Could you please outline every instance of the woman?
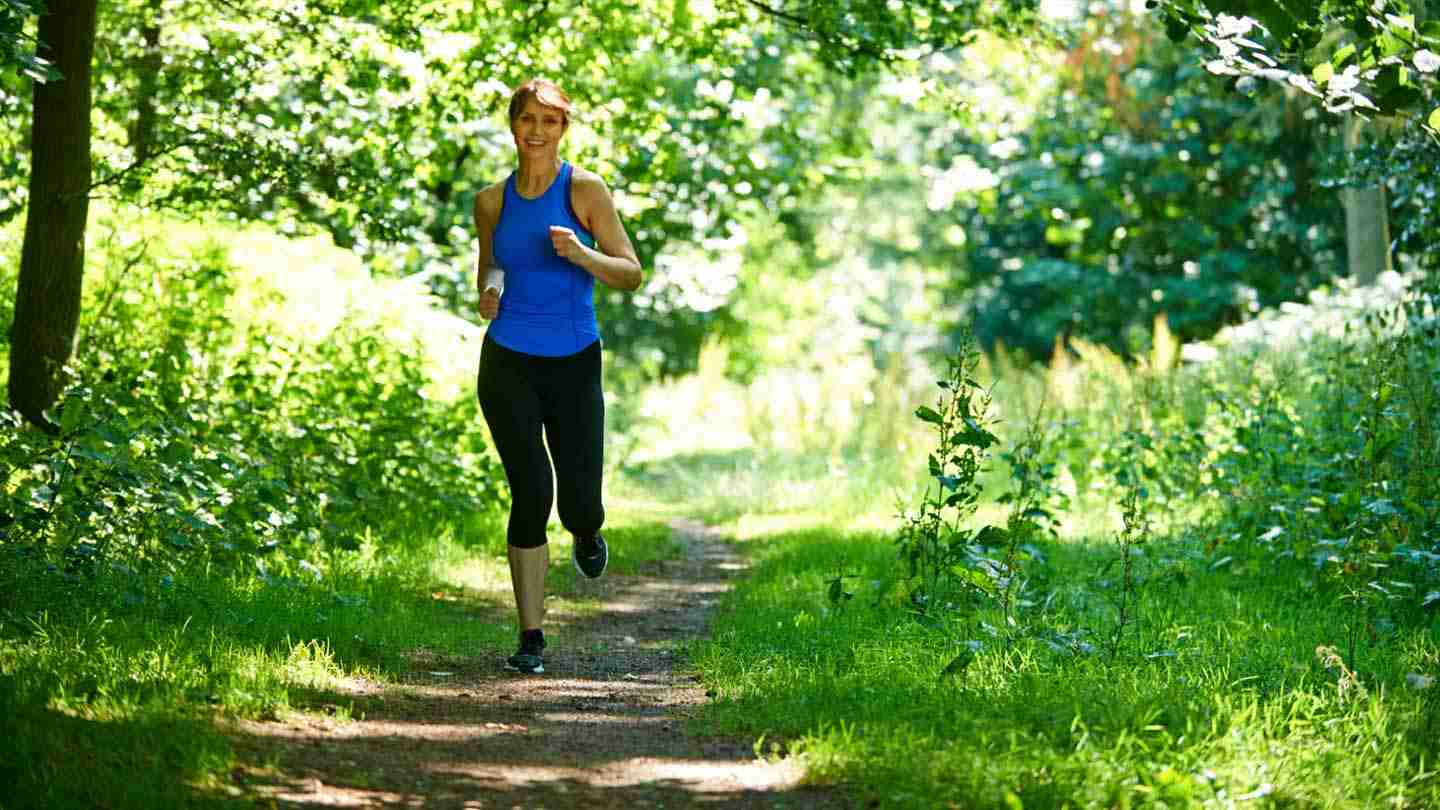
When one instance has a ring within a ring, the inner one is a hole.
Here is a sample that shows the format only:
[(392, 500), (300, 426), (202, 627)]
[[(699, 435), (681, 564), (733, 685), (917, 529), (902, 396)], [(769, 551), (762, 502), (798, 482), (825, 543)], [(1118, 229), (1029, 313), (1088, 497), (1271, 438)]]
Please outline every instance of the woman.
[(600, 577), (608, 562), (608, 549), (600, 531), (604, 518), (601, 488), (604, 410), (601, 383), (601, 348), (593, 301), (594, 281), (620, 290), (635, 291), (643, 282), (643, 270), (602, 178), (559, 159), (559, 148), (569, 125), (570, 100), (553, 82), (535, 78), (515, 89), (508, 108), (519, 167), (504, 181), (485, 188), (475, 198), (474, 219), (479, 241), (480, 316), (491, 321), (483, 344), (476, 390), (511, 490), (512, 503), (507, 532), (508, 556), (520, 628), (519, 650), (507, 660), (510, 667), (525, 672), (542, 673), (544, 584), (549, 561), (546, 526), (557, 488), (560, 522), (574, 537), (574, 563), (583, 576)]

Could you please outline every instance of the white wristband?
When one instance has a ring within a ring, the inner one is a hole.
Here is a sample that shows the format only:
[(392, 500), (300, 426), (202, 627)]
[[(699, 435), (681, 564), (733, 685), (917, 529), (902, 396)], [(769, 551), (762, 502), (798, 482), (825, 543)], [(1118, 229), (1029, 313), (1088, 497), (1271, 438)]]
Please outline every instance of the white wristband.
[(503, 294), (504, 286), (504, 278), (505, 274), (503, 270), (497, 267), (492, 267), (488, 271), (485, 277), (483, 290), (495, 289), (498, 295)]

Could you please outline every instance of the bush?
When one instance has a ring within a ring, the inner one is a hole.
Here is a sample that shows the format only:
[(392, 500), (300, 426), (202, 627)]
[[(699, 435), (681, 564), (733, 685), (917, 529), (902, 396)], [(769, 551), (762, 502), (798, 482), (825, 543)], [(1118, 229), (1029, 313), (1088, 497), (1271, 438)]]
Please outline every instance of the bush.
[[(357, 550), (369, 538), (377, 545), (423, 542), (444, 531), (459, 535), (475, 513), (497, 508), (500, 498), (498, 465), (491, 459), (473, 398), (448, 403), (427, 397), (428, 376), (420, 353), (382, 338), (383, 324), (358, 311), (319, 339), (303, 339), (301, 325), (277, 323), (237, 308), (236, 284), (247, 283), (219, 246), (210, 243), (177, 258), (154, 258), (142, 252), (109, 264), (98, 292), (91, 295), (70, 384), (54, 411), (62, 430), (57, 438), (23, 428), (17, 413), (0, 414), (0, 541), (43, 559), (73, 577), (102, 562), (172, 572), (188, 565), (255, 566), (265, 575), (318, 573), (324, 556)], [(258, 309), (277, 301), (273, 293), (258, 296)]]

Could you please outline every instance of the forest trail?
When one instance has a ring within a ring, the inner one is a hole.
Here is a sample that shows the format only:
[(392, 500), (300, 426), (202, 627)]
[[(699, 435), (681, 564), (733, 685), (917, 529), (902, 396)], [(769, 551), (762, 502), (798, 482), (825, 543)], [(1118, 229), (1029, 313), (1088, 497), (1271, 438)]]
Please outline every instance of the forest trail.
[(543, 675), (526, 676), (503, 669), (504, 652), (488, 651), (472, 657), (435, 659), (400, 687), (352, 679), (343, 690), (316, 697), (319, 705), (352, 706), (353, 719), (298, 714), (271, 722), (239, 722), (233, 729), (245, 766), (233, 772), (234, 791), (285, 807), (586, 808), (837, 808), (848, 806), (835, 791), (798, 785), (800, 771), (794, 764), (760, 762), (746, 741), (687, 736), (682, 729), (687, 717), (708, 698), (692, 677), (676, 671), (676, 643), (704, 636), (712, 607), (745, 565), (720, 536), (698, 524), (678, 520), (670, 526), (686, 552), (645, 575), (609, 575), (585, 586), (601, 603), (598, 614), (556, 628)]

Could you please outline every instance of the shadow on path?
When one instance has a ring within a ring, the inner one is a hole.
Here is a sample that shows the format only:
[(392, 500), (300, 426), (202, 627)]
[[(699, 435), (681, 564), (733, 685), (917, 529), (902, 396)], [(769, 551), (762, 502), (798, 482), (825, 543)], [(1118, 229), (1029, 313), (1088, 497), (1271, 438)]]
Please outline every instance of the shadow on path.
[(675, 672), (675, 645), (705, 635), (708, 614), (730, 579), (745, 567), (720, 536), (697, 524), (678, 521), (671, 526), (687, 553), (645, 576), (610, 576), (578, 586), (603, 604), (599, 615), (555, 626), (543, 676), (523, 676), (503, 669), (504, 650), (483, 650), (476, 657), (435, 660), (434, 671), (411, 673), (399, 688), (353, 679), (342, 691), (298, 696), (312, 708), (348, 711), (354, 719), (342, 720), (308, 714), (277, 722), (239, 722), (231, 729), (246, 766), (231, 774), (236, 786), (263, 802), (293, 807), (597, 808), (763, 807), (836, 808), (851, 806), (836, 790), (799, 785), (800, 769), (791, 763), (757, 761), (749, 745), (732, 739), (693, 737), (682, 732), (685, 718), (707, 698), (691, 677)]

